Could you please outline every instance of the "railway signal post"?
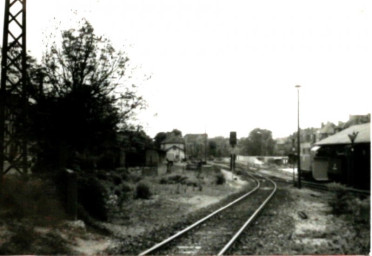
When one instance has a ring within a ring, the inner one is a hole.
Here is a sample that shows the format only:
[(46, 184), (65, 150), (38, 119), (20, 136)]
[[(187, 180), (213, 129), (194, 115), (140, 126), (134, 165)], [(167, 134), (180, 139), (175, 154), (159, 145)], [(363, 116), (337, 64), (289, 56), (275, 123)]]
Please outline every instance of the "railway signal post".
[(235, 170), (235, 166), (236, 156), (235, 147), (237, 143), (236, 132), (230, 132), (230, 144), (232, 148), (231, 152), (230, 163), (230, 169), (233, 173)]
[(297, 128), (297, 165), (298, 185), (298, 188), (301, 189), (301, 164), (300, 147), (300, 124), (299, 107), (299, 89), (301, 86), (299, 85), (294, 86), (297, 88), (297, 98), (298, 102), (297, 107)]

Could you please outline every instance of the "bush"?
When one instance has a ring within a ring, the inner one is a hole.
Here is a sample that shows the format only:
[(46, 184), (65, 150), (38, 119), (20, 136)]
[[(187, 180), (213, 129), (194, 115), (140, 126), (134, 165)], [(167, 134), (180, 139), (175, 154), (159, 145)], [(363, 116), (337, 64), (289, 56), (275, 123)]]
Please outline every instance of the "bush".
[(132, 191), (132, 186), (130, 184), (126, 183), (124, 183), (120, 184), (121, 185), (115, 187), (112, 192), (120, 198), (125, 197), (125, 193)]
[(129, 192), (132, 191), (133, 188), (132, 187), (129, 183), (122, 183), (120, 187), (121, 191), (125, 193), (125, 192)]
[(140, 180), (141, 182), (142, 176), (140, 174), (136, 173), (131, 173), (130, 176), (129, 175), (131, 181), (135, 183), (139, 182)]
[(116, 174), (112, 174), (111, 178), (112, 178), (113, 183), (116, 185), (118, 185), (122, 183), (122, 177)]
[(242, 171), (241, 170), (237, 170), (236, 173), (236, 175), (243, 176), (245, 173)]
[(148, 185), (144, 183), (139, 183), (136, 188), (136, 192), (135, 197), (137, 199), (149, 199), (151, 197), (151, 193), (150, 189)]
[(188, 177), (180, 175), (171, 175), (173, 176), (164, 177), (160, 179), (160, 184), (186, 184), (188, 179)]
[(336, 194), (333, 195), (335, 195), (333, 199), (329, 201), (329, 205), (331, 206), (332, 211), (335, 215), (339, 215), (349, 213), (353, 212), (352, 211), (352, 206), (350, 206), (351, 201), (353, 197), (352, 196), (347, 190), (347, 187), (341, 184), (337, 183), (332, 183), (328, 185), (327, 184), (328, 189)]
[(0, 203), (1, 207), (0, 218), (25, 218), (25, 217), (37, 219), (39, 224), (42, 224), (65, 218), (65, 213), (62, 204), (59, 200), (54, 186), (51, 180), (46, 178), (42, 179), (33, 176), (26, 179), (16, 176), (6, 175), (1, 178), (0, 187)]
[(220, 174), (216, 175), (216, 183), (217, 185), (221, 185), (226, 183), (226, 180), (223, 174)]
[(370, 217), (370, 197), (368, 197), (363, 199), (355, 198), (353, 201), (350, 205), (352, 206), (353, 218), (353, 222), (356, 224), (369, 225)]
[(96, 176), (97, 178), (103, 180), (107, 180), (108, 178), (107, 172), (103, 171), (104, 170), (99, 170), (98, 172), (97, 170)]
[(162, 177), (159, 182), (161, 184), (168, 184), (168, 179), (167, 179), (164, 177)]
[(78, 201), (91, 216), (97, 219), (104, 221), (108, 220), (108, 213), (106, 205), (106, 202), (108, 198), (108, 193), (103, 185), (97, 178), (91, 177), (79, 177), (78, 182)]

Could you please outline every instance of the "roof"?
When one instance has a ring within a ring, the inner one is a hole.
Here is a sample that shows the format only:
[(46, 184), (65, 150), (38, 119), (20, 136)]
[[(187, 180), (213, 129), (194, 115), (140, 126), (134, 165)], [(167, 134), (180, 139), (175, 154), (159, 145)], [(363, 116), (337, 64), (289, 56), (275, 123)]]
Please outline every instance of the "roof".
[(163, 151), (167, 152), (171, 150), (178, 149), (181, 151), (185, 151), (186, 150), (178, 146), (173, 145), (175, 146), (173, 146), (168, 148), (169, 149), (167, 149)]
[(323, 145), (344, 144), (351, 144), (351, 141), (348, 135), (352, 134), (353, 132), (357, 132), (358, 134), (354, 142), (355, 143), (370, 143), (370, 123), (366, 123), (366, 124), (355, 125), (348, 128), (339, 132), (320, 141), (314, 144), (317, 145)]
[(182, 137), (176, 136), (172, 134), (170, 135), (169, 135), (163, 140), (161, 144), (184, 144), (184, 139)]

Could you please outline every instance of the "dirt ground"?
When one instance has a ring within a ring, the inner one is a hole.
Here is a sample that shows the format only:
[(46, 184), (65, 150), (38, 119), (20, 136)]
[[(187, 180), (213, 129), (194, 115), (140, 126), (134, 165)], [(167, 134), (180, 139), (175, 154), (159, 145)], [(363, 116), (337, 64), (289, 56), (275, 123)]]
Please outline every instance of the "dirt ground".
[(262, 169), (258, 172), (269, 175), (288, 181), (279, 183), (278, 191), (268, 206), (257, 220), (253, 226), (247, 228), (245, 233), (231, 252), (233, 254), (263, 254), (267, 255), (274, 254), (287, 255), (310, 254), (332, 255), (336, 254), (341, 255), (350, 254), (357, 255), (369, 255), (370, 251), (370, 219), (369, 214), (362, 223), (353, 223), (351, 214), (335, 215), (330, 206), (330, 201), (335, 200), (335, 196), (333, 192), (315, 190), (307, 188), (297, 189), (291, 183), (291, 174), (287, 172), (275, 171)]

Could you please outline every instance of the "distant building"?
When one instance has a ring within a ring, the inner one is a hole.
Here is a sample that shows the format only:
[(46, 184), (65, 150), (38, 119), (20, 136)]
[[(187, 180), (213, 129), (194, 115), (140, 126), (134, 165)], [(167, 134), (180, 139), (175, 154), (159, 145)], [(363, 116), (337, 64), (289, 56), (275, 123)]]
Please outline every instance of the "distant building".
[(367, 115), (349, 115), (349, 120), (344, 124), (342, 128), (345, 129), (351, 126), (360, 124), (369, 123), (370, 123), (370, 114), (365, 114)]
[(317, 136), (316, 141), (318, 141), (326, 138), (330, 136), (331, 135), (335, 134), (337, 131), (337, 126), (334, 124), (330, 122), (325, 123), (327, 124), (322, 123), (321, 127), (317, 133)]
[(172, 133), (168, 134), (166, 138), (162, 141), (161, 146), (161, 150), (165, 151), (166, 155), (165, 156), (166, 160), (176, 162), (181, 161), (185, 159), (185, 143), (183, 138), (179, 136), (177, 136)]
[(201, 160), (205, 158), (206, 157), (207, 149), (208, 136), (205, 132), (204, 134), (187, 134), (184, 136), (186, 147), (186, 154), (188, 159), (196, 159)]

